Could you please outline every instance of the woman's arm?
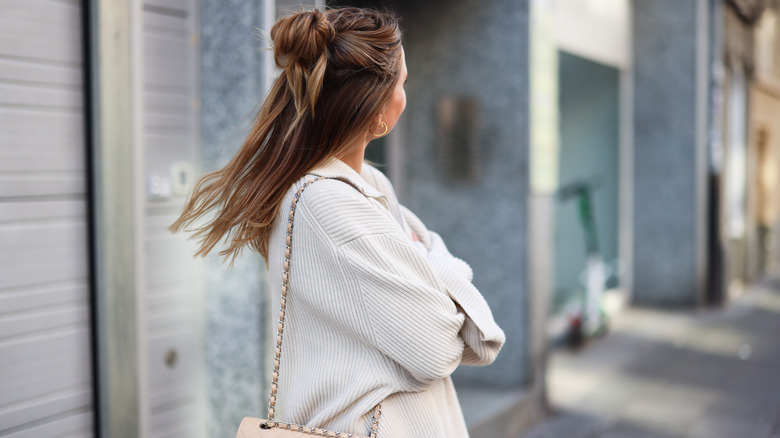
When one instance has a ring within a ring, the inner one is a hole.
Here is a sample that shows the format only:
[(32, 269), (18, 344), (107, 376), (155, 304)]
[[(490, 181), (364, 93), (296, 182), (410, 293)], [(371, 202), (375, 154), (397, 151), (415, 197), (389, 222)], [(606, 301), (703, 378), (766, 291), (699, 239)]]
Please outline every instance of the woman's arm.
[(380, 351), (404, 368), (413, 378), (423, 386), (450, 375), (461, 362), (465, 345), (460, 333), (466, 318), (447, 294), (443, 285), (424, 258), (404, 236), (391, 233), (365, 235), (352, 240), (337, 248), (339, 265), (351, 288), (357, 289), (368, 320), (368, 338)]
[[(302, 196), (299, 206), (302, 221), (311, 221), (315, 229), (320, 229), (335, 252), (334, 260), (320, 252), (318, 269), (340, 279), (337, 287), (347, 296), (355, 297), (343, 306), (362, 306), (358, 317), (337, 322), (349, 326), (348, 330), (390, 358), (403, 369), (412, 390), (422, 389), (435, 380), (448, 376), (465, 359), (472, 364), (487, 364), (493, 361), (504, 340), (504, 333), (495, 325), (486, 304), (474, 287), (455, 300), (432, 262), (401, 229), (395, 219), (378, 203), (369, 199), (343, 182), (329, 180), (313, 184)], [(467, 317), (464, 311), (474, 313)]]
[(432, 231), (428, 230), (421, 220), (408, 209), (401, 205), (400, 207), (403, 218), (420, 240), (416, 245), (424, 254), (433, 269), (445, 285), (450, 296), (464, 312), (467, 317), (461, 332), (466, 345), (462, 363), (469, 365), (487, 365), (492, 363), (505, 340), (505, 334), (495, 322), (489, 307), (480, 293), (472, 284), (473, 272), (469, 265), (464, 261), (452, 255), (439, 235)]
[(505, 340), (505, 335), (495, 322), (488, 306), (479, 292), (472, 284), (473, 272), (470, 266), (464, 261), (452, 255), (438, 234), (429, 230), (417, 216), (398, 202), (391, 182), (382, 172), (364, 162), (362, 175), (366, 181), (387, 196), (393, 215), (411, 228), (412, 243), (426, 259), (445, 285), (447, 292), (451, 298), (467, 316), (461, 334), (466, 343), (462, 363), (472, 365), (486, 365), (492, 363)]

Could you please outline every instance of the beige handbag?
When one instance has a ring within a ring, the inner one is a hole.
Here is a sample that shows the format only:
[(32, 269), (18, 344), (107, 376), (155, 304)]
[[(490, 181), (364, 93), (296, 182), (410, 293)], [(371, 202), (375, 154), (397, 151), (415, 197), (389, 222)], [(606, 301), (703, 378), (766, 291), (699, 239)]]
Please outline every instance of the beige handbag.
[[(366, 438), (358, 435), (334, 432), (326, 429), (316, 428), (295, 424), (274, 421), (274, 410), (278, 381), (281, 351), (289, 273), (292, 238), (293, 221), (296, 205), (303, 191), (312, 183), (325, 178), (319, 177), (305, 183), (297, 192), (291, 204), (286, 235), (286, 243), (284, 269), (282, 280), (282, 287), (280, 305), (280, 311), (276, 343), (275, 356), (267, 420), (245, 416), (238, 429), (237, 438), (302, 438), (306, 435), (314, 435), (327, 437), (348, 438)], [(381, 414), (381, 403), (375, 407), (371, 429), (368, 438), (376, 438), (379, 418)]]

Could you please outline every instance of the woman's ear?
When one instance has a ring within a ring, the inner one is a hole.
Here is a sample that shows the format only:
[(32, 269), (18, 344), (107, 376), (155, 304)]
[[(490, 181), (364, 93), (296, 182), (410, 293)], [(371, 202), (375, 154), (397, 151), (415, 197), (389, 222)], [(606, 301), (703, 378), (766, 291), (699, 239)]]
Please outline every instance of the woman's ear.
[(369, 133), (374, 134), (380, 125), (382, 121), (383, 114), (379, 113), (381, 114), (379, 114), (373, 118), (369, 126)]
[(380, 113), (375, 117), (372, 120), (368, 128), (369, 140), (371, 140), (377, 137), (380, 137), (386, 134), (386, 128), (384, 134), (379, 134), (377, 133), (382, 132), (383, 114)]

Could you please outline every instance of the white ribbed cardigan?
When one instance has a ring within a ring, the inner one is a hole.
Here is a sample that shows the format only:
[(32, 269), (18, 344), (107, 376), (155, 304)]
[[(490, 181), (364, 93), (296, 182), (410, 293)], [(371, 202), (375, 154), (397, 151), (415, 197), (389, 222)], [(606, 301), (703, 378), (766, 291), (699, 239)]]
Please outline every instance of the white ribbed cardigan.
[[(290, 275), (275, 420), (322, 427), (341, 432), (368, 435), (375, 404), (383, 402), (377, 438), (467, 438), (468, 433), (450, 375), (459, 364), (487, 365), (493, 362), (506, 338), (494, 320), (486, 301), (471, 283), (472, 271), (466, 263), (450, 254), (438, 234), (428, 230), (414, 214), (398, 203), (389, 180), (378, 170), (364, 162), (361, 174), (334, 157), (310, 172), (290, 188), (272, 228), (269, 244), (269, 262), (274, 310), (279, 308), (285, 233), (291, 198), (302, 184), (318, 176), (337, 178), (318, 181), (307, 188), (298, 202), (294, 220)], [(413, 242), (412, 230), (423, 241)]]

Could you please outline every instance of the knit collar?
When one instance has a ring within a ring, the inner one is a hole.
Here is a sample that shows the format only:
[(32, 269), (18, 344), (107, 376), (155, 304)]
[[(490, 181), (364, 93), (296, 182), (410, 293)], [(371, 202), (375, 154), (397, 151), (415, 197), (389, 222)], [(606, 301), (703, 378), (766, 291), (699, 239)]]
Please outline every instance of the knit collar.
[(336, 157), (329, 157), (316, 167), (307, 173), (324, 177), (340, 179), (350, 184), (356, 188), (367, 197), (381, 198), (385, 196), (368, 182), (350, 166)]

